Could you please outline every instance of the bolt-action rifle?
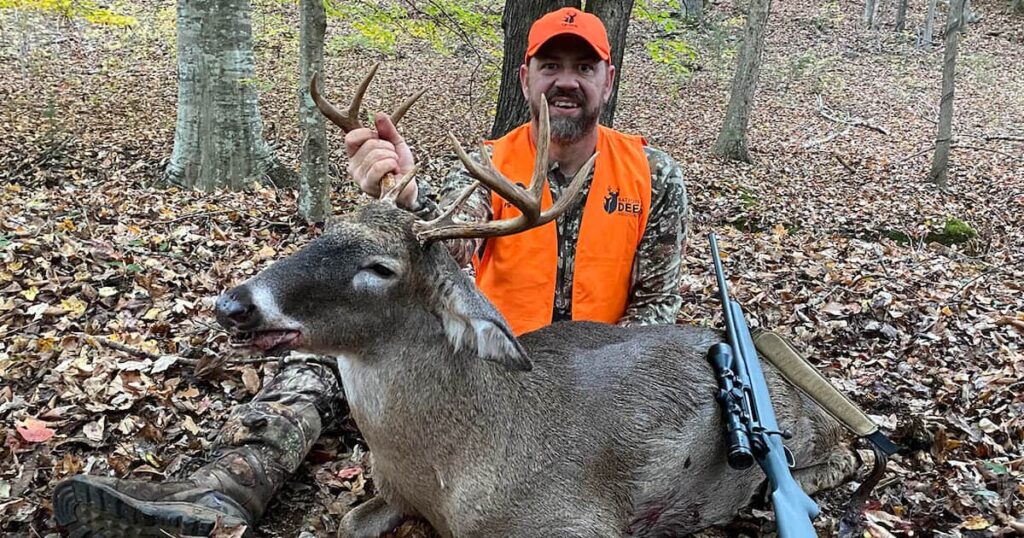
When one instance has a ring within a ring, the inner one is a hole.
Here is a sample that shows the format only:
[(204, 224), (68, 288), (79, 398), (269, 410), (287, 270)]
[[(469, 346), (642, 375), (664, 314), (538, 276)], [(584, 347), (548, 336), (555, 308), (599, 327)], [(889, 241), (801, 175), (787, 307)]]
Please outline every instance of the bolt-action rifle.
[(709, 236), (714, 266), (724, 313), (726, 329), (726, 342), (713, 345), (707, 353), (715, 372), (719, 387), (717, 399), (721, 406), (726, 427), (727, 461), (732, 468), (740, 470), (750, 468), (756, 460), (767, 476), (779, 534), (781, 538), (803, 538), (816, 536), (812, 521), (819, 513), (818, 505), (801, 489), (789, 470), (795, 463), (792, 452), (784, 446), (783, 440), (792, 437), (791, 433), (780, 431), (754, 344), (740, 305), (729, 297), (715, 236), (712, 232)]

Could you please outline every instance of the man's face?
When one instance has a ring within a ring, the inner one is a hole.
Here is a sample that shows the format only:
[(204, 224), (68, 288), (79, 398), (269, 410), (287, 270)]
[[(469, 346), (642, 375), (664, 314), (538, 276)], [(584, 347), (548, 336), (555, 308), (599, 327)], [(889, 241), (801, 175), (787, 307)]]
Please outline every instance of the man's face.
[(528, 65), (520, 66), (520, 76), (523, 92), (530, 106), (533, 119), (538, 118), (541, 99), (546, 99), (548, 103), (552, 137), (557, 143), (568, 144), (580, 140), (596, 127), (602, 111), (611, 94), (614, 75), (614, 67), (601, 60), (589, 44), (577, 36), (566, 35), (553, 37), (531, 58)]

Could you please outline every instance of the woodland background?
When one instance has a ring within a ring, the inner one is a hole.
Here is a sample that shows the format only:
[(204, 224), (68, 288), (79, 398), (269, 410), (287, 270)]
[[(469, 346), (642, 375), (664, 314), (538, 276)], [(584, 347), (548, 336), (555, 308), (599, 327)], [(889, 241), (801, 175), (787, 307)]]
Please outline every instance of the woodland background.
[[(614, 126), (643, 135), (678, 159), (685, 171), (692, 213), (680, 323), (721, 325), (705, 234), (719, 233), (733, 292), (757, 324), (789, 335), (835, 383), (869, 411), (905, 449), (893, 462), (865, 515), (872, 536), (991, 536), (1024, 533), (1024, 350), (1024, 18), (1005, 0), (974, 0), (972, 21), (960, 37), (948, 189), (928, 181), (940, 99), (944, 3), (939, 2), (933, 48), (918, 46), (927, 2), (910, 0), (904, 31), (893, 30), (897, 2), (879, 1), (874, 26), (865, 24), (863, 2), (784, 0), (773, 4), (748, 136), (753, 164), (725, 161), (712, 152), (723, 118), (745, 18), (742, 2), (705, 3), (702, 22), (685, 21), (674, 0), (637, 0), (629, 28)], [(209, 315), (215, 295), (306, 243), (322, 229), (297, 215), (297, 190), (253, 183), (240, 191), (196, 191), (163, 182), (174, 139), (177, 98), (175, 4), (169, 1), (56, 2), (0, 0), (0, 532), (17, 537), (55, 534), (49, 497), (55, 482), (78, 471), (162, 480), (197, 466), (228, 408), (254, 394), (276, 363), (228, 359), (227, 338)], [(473, 144), (490, 132), (500, 80), (502, 3), (496, 0), (376, 2), (336, 2), (328, 14), (324, 89), (341, 103), (374, 62), (383, 64), (366, 100), (368, 110), (389, 110), (415, 89), (430, 89), (402, 124), (428, 180), (436, 186), (453, 162), (445, 136)], [(364, 448), (348, 422), (322, 440), (293, 482), (278, 496), (258, 530), (261, 536), (331, 535), (340, 516), (373, 491)], [(253, 0), (252, 17), (258, 98), (266, 139), (282, 166), (297, 172), (301, 138), (299, 131), (298, 5), (289, 1)], [(362, 201), (345, 176), (341, 132), (329, 125), (331, 201), (336, 214)], [(823, 497), (819, 532), (831, 536), (851, 486)], [(771, 534), (770, 514), (755, 511), (733, 529)]]

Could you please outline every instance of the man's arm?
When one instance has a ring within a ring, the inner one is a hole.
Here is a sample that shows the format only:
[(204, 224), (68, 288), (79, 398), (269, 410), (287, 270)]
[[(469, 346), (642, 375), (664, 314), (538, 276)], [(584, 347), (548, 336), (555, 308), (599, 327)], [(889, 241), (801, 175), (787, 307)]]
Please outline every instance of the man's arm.
[[(449, 204), (453, 203), (464, 188), (471, 184), (474, 180), (469, 174), (463, 163), (459, 161), (446, 177), (437, 196), (439, 201), (435, 202), (430, 187), (422, 182), (419, 186), (416, 200), (411, 211), (419, 218), (425, 220), (436, 218)], [(455, 214), (456, 218), (463, 221), (485, 222), (491, 220), (492, 216), (490, 189), (484, 185), (480, 185)], [(484, 240), (479, 238), (470, 238), (466, 239), (451, 239), (444, 242), (452, 256), (460, 266), (469, 265), (474, 254), (478, 251)], [(480, 162), (479, 150), (468, 154), (475, 161)]]
[(686, 191), (680, 166), (664, 152), (654, 148), (645, 147), (652, 175), (652, 196), (651, 209), (643, 236), (638, 247), (633, 269), (633, 281), (626, 311), (618, 323), (623, 326), (674, 323), (681, 306), (681, 297), (678, 289), (680, 281), (682, 261), (687, 230), (688, 207)]

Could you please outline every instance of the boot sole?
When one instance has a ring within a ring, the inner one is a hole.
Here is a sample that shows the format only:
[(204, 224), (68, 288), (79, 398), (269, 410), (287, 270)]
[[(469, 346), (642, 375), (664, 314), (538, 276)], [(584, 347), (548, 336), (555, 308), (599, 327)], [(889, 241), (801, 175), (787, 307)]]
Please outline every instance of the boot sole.
[[(108, 486), (91, 482), (85, 476), (79, 475), (62, 482), (55, 488), (53, 496), (54, 513), (57, 524), (64, 528), (70, 538), (166, 538), (170, 536), (210, 536), (220, 518), (222, 527), (244, 524), (240, 519), (227, 516), (214, 510), (182, 502), (154, 502), (141, 501), (123, 494)], [(247, 529), (246, 536), (251, 535)]]

